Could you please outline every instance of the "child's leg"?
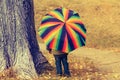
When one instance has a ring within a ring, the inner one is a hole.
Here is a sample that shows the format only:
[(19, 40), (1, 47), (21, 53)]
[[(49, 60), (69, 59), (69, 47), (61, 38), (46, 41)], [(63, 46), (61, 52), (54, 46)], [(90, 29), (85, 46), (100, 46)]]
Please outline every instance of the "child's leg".
[(62, 61), (64, 69), (64, 74), (70, 76), (69, 65), (67, 61), (67, 54), (64, 54), (62, 58)]
[(58, 55), (54, 55), (55, 59), (56, 71), (56, 72), (58, 75), (62, 75), (62, 69), (61, 60), (59, 56)]

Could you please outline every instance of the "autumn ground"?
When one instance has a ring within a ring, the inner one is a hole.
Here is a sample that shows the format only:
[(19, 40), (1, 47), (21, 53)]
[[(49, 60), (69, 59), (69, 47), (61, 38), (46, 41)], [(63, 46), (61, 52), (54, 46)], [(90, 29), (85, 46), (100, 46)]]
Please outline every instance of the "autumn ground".
[[(56, 8), (61, 6), (70, 9), (74, 10), (79, 13), (83, 22), (84, 23), (87, 30), (87, 42), (85, 47), (77, 49), (69, 54), (68, 59), (70, 65), (70, 69), (72, 77), (71, 78), (61, 77), (56, 77), (55, 72), (55, 68), (53, 71), (49, 71), (44, 73), (40, 76), (39, 75), (39, 80), (120, 80), (120, 58), (119, 60), (120, 54), (120, 8), (120, 1), (118, 0), (34, 0), (35, 12), (35, 19), (36, 31), (37, 31), (42, 17), (48, 12)], [(37, 38), (38, 38), (40, 44), (41, 50), (53, 67), (55, 67), (54, 63), (54, 59), (52, 55), (48, 53), (45, 49), (45, 46), (37, 34)], [(17, 77), (14, 77), (17, 75), (12, 74), (12, 71), (8, 71), (10, 70), (6, 71), (2, 74), (0, 74), (0, 80), (17, 80)]]
[[(116, 49), (117, 50), (107, 50), (91, 48), (83, 47), (81, 48), (79, 48), (73, 51), (69, 54), (68, 59), (70, 67), (70, 69), (72, 76), (71, 78), (62, 77), (57, 80), (68, 80), (70, 79), (71, 80), (120, 80), (120, 71), (119, 73), (120, 69), (120, 51)], [(44, 43), (40, 43), (40, 46), (43, 46), (39, 48), (41, 49), (41, 51), (46, 54), (44, 54), (48, 60), (51, 64), (51, 65), (55, 67), (54, 62), (54, 60), (53, 55), (48, 53), (48, 51), (46, 51), (46, 47)], [(55, 74), (55, 70), (54, 70), (51, 72), (46, 73), (39, 77), (40, 80), (44, 79), (48, 80), (48, 79), (52, 80), (54, 79), (56, 80), (57, 78)]]

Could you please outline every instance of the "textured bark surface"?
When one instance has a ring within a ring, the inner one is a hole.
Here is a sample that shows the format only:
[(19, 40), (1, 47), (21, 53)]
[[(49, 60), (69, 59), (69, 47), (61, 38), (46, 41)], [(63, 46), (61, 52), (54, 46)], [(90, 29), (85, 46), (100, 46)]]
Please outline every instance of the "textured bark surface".
[(0, 72), (7, 68), (12, 67), (16, 70), (19, 76), (23, 78), (33, 78), (37, 77), (37, 73), (41, 73), (41, 70), (45, 68), (46, 65), (50, 65), (49, 64), (45, 57), (39, 51), (38, 43), (37, 43), (35, 30), (34, 23), (33, 3), (32, 1), (33, 0), (0, 0)]

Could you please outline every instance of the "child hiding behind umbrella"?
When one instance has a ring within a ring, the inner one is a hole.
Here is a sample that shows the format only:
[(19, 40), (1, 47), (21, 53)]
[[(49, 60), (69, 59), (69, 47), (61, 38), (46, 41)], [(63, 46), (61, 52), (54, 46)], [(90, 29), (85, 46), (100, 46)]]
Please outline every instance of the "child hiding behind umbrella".
[[(70, 75), (69, 66), (67, 59), (67, 57), (68, 53), (65, 53), (60, 51), (47, 48), (47, 51), (48, 49), (49, 53), (52, 53), (54, 55), (56, 68), (56, 72), (57, 76), (63, 76), (61, 75), (68, 77), (72, 76)], [(64, 74), (62, 71), (62, 64), (63, 66), (64, 70)]]

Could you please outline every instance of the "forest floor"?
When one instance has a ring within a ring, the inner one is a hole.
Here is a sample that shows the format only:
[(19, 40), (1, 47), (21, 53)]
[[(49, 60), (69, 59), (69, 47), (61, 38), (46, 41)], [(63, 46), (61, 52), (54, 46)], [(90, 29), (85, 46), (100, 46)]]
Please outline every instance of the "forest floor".
[[(68, 79), (69, 80), (69, 79), (76, 80), (120, 80), (120, 50), (119, 52), (116, 48), (116, 50), (102, 50), (93, 48), (81, 47), (83, 48), (79, 48), (75, 50), (70, 53), (69, 54), (68, 59), (69, 63), (72, 76), (72, 77)], [(55, 66), (54, 64), (54, 60), (53, 56), (46, 51), (45, 44), (41, 43), (40, 42), (41, 50), (46, 57), (53, 66)], [(45, 78), (47, 79), (57, 79), (55, 78), (57, 77), (53, 78), (55, 76), (55, 72), (50, 72), (49, 75), (51, 75)], [(68, 78), (59, 78), (62, 80), (66, 80)], [(40, 79), (42, 78), (48, 74), (44, 74), (43, 76), (40, 77)]]
[[(120, 50), (118, 49), (111, 50), (106, 49), (102, 50), (104, 49), (99, 49), (84, 47), (79, 48), (69, 53), (68, 58), (69, 66), (71, 74), (71, 77), (68, 78), (63, 76), (64, 77), (57, 77), (56, 74), (55, 63), (53, 55), (49, 53), (48, 52), (46, 49), (46, 45), (43, 43), (38, 44), (40, 45), (40, 49), (45, 57), (46, 57), (49, 62), (53, 67), (54, 69), (52, 71), (48, 71), (42, 72), (44, 73), (40, 75), (38, 79), (34, 79), (37, 80), (120, 80)], [(0, 80), (22, 80), (18, 78), (14, 72), (13, 73), (11, 69), (8, 70), (7, 70), (2, 74), (0, 74)]]

